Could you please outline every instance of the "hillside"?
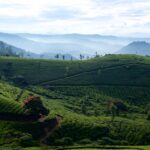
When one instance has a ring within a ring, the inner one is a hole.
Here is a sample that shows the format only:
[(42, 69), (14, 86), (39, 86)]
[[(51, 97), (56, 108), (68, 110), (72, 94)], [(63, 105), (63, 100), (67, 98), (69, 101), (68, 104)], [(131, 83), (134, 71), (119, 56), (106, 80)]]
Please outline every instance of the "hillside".
[(37, 54), (31, 52), (28, 52), (25, 50), (14, 46), (6, 43), (2, 41), (0, 41), (0, 55), (3, 56), (13, 56), (27, 58), (40, 58), (40, 56), (41, 55)]
[[(130, 55), (110, 55), (103, 57), (98, 57), (94, 59), (82, 61), (75, 60), (71, 61), (49, 60), (38, 60), (7, 57), (0, 57), (0, 84), (0, 102), (1, 106), (0, 113), (0, 147), (7, 150), (10, 148), (11, 150), (16, 148), (20, 149), (24, 147), (38, 147), (42, 144), (50, 145), (49, 149), (59, 149), (66, 145), (66, 149), (71, 145), (70, 149), (78, 149), (79, 146), (81, 149), (94, 148), (102, 149), (100, 148), (110, 149), (110, 147), (103, 147), (102, 145), (120, 145), (124, 149), (130, 148), (123, 146), (132, 145), (145, 145), (145, 147), (140, 147), (143, 150), (147, 148), (146, 145), (150, 144), (149, 138), (150, 134), (150, 123), (148, 119), (150, 92), (150, 57)], [(42, 123), (38, 121), (30, 122), (23, 122), (18, 115), (27, 117), (26, 111), (21, 108), (23, 101), (31, 95), (40, 96), (43, 103), (51, 112), (47, 116), (50, 122)], [(57, 116), (55, 115), (61, 115), (63, 119), (61, 126), (57, 127), (49, 136), (45, 135), (44, 143), (40, 143), (43, 138), (43, 131), (45, 134), (45, 127), (52, 131), (52, 127), (49, 123)], [(116, 105), (119, 110), (115, 113), (107, 107), (112, 105), (110, 104), (117, 102), (121, 106), (120, 108)], [(18, 120), (10, 120), (7, 112), (18, 116)], [(129, 147), (132, 149), (140, 148), (138, 147)], [(25, 150), (30, 150), (30, 148), (26, 148)], [(113, 150), (115, 147), (111, 147)]]
[(130, 54), (145, 55), (150, 55), (150, 44), (144, 41), (136, 41), (138, 42), (133, 42), (122, 48), (121, 50), (117, 51), (117, 54)]
[[(56, 85), (54, 84), (63, 85), (119, 85), (133, 85), (137, 86), (139, 85), (146, 86), (150, 85), (149, 75), (150, 77), (150, 61), (149, 57), (145, 57), (125, 55), (112, 55), (93, 59), (84, 61), (60, 61), (38, 60), (26, 59), (14, 58), (0, 57), (0, 65), (4, 67), (0, 68), (1, 75), (9, 79), (19, 75), (23, 76), (29, 84), (33, 84)], [(8, 68), (8, 72), (4, 71)], [(9, 71), (9, 75), (7, 75), (8, 73)]]
[(18, 48), (8, 44), (1, 41), (0, 42), (0, 55), (4, 56), (8, 55), (12, 56), (19, 55), (21, 56), (24, 52), (25, 54), (25, 50)]
[[(15, 34), (4, 33), (0, 33), (0, 40), (5, 42), (11, 45), (14, 45), (15, 47), (19, 47), (19, 48), (28, 50), (34, 53), (35, 52), (35, 53), (39, 53), (38, 49), (39, 51), (40, 49), (43, 50), (42, 47), (45, 48), (45, 45), (44, 45), (40, 43), (39, 44), (35, 42), (19, 36)], [(34, 48), (35, 51), (33, 51)]]
[[(47, 144), (55, 146), (67, 145), (71, 145), (74, 143), (78, 143), (78, 145), (84, 145), (82, 149), (83, 149), (90, 144), (95, 143), (95, 146), (91, 146), (91, 148), (98, 147), (98, 145), (113, 145), (126, 145), (127, 143), (131, 145), (140, 144), (149, 144), (149, 140), (148, 136), (150, 132), (150, 122), (146, 121), (146, 117), (138, 107), (136, 108), (136, 112), (134, 112), (135, 107), (131, 105), (130, 111), (125, 118), (123, 114), (119, 117), (116, 117), (112, 123), (111, 116), (105, 116), (104, 102), (107, 101), (108, 97), (98, 93), (97, 90), (85, 89), (78, 88), (80, 92), (77, 92), (76, 88), (72, 91), (76, 91), (77, 96), (63, 93), (65, 92), (59, 92), (59, 90), (48, 90), (49, 95), (50, 96), (46, 95), (46, 90), (38, 87), (32, 88), (32, 93), (35, 94), (41, 92), (41, 96), (44, 103), (49, 108), (51, 112), (48, 118), (52, 118), (57, 113), (63, 115), (63, 122), (60, 128), (56, 130), (54, 134), (49, 137)], [(40, 139), (43, 129), (43, 125), (39, 122), (29, 123), (17, 122), (13, 121), (13, 122), (8, 121), (6, 122), (1, 120), (0, 125), (0, 132), (1, 134), (0, 141), (2, 148), (8, 150), (10, 146), (12, 149), (18, 147), (18, 148), (25, 147), (38, 146), (38, 140)], [(3, 82), (0, 82), (1, 91), (5, 90), (2, 94), (5, 99), (11, 98), (11, 103), (14, 103), (16, 105), (17, 102), (14, 101), (18, 94), (20, 93), (21, 89), (8, 84)], [(86, 103), (86, 107), (88, 107), (88, 114), (82, 113), (81, 104), (86, 98), (83, 96), (88, 90), (89, 94), (89, 99)], [(11, 108), (11, 110), (15, 115), (16, 107), (13, 109), (14, 105), (8, 105), (6, 99), (4, 103), (0, 96), (0, 101), (3, 105), (5, 112)], [(29, 95), (31, 91), (25, 90), (19, 101), (19, 105), (23, 99), (24, 99)], [(0, 109), (0, 115), (1, 115), (3, 109)], [(6, 136), (9, 136), (9, 139), (6, 139)], [(97, 97), (92, 97), (95, 95)], [(82, 92), (83, 95), (80, 94)]]
[(4, 42), (0, 41), (0, 56), (13, 56), (26, 58), (39, 59), (39, 58), (44, 59), (50, 59), (54, 60), (58, 59), (59, 60), (63, 60), (63, 56), (65, 60), (69, 60), (74, 59), (72, 60), (76, 59), (76, 58), (69, 54), (63, 54), (65, 55), (59, 54), (57, 54), (58, 56), (58, 58), (56, 58), (56, 54), (47, 53), (38, 54), (27, 51), (20, 48), (18, 48), (12, 45), (10, 45)]

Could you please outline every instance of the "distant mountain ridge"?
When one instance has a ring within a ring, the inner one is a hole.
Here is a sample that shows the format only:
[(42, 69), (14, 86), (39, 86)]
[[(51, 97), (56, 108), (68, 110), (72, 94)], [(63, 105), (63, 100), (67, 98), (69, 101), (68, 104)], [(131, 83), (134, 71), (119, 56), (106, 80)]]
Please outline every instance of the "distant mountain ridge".
[(30, 34), (16, 34), (0, 33), (0, 40), (1, 40), (17, 47), (28, 50), (35, 53), (50, 53), (55, 54), (57, 53), (70, 54), (76, 57), (80, 55), (80, 53), (84, 54), (91, 55), (95, 54), (96, 51), (101, 55), (112, 52), (114, 52), (122, 47), (123, 45), (118, 42), (112, 42), (117, 40), (117, 37), (111, 36), (103, 36), (95, 34), (91, 35), (77, 34), (50, 35)]
[[(64, 55), (67, 54), (71, 55), (74, 57), (79, 58), (80, 54), (87, 56), (94, 56), (96, 52), (100, 55), (111, 54), (116, 53), (116, 51), (121, 53), (123, 47), (134, 41), (143, 41), (150, 42), (150, 38), (120, 37), (110, 35), (88, 34), (54, 34), (50, 35), (46, 34), (36, 34), (22, 33), (14, 34), (4, 33), (0, 33), (0, 40), (16, 47), (27, 50), (28, 51), (33, 53), (31, 54), (35, 54), (34, 57), (38, 57), (37, 55), (45, 54), (49, 54), (53, 55), (60, 54)], [(143, 55), (147, 55), (147, 51), (144, 50), (143, 53), (138, 53)], [(131, 51), (133, 50), (130, 50), (129, 54), (134, 54), (136, 53)]]
[(8, 44), (2, 41), (0, 41), (0, 55), (11, 55), (9, 56), (13, 55), (12, 56), (16, 55), (17, 57), (17, 55), (20, 56), (24, 54), (25, 52), (26, 54), (26, 51), (22, 49), (16, 47)]
[(62, 59), (67, 60), (71, 60), (72, 58), (72, 60), (76, 59), (76, 58), (69, 54), (58, 54), (58, 58), (56, 58), (56, 54), (46, 53), (38, 54), (26, 51), (26, 50), (13, 46), (2, 41), (0, 41), (0, 55), (3, 56), (14, 56), (28, 58), (35, 58), (39, 59), (37, 58), (48, 59), (53, 59), (64, 60)]
[(150, 55), (150, 43), (143, 41), (135, 41), (131, 43), (124, 47), (115, 53), (120, 54), (130, 54), (145, 55)]

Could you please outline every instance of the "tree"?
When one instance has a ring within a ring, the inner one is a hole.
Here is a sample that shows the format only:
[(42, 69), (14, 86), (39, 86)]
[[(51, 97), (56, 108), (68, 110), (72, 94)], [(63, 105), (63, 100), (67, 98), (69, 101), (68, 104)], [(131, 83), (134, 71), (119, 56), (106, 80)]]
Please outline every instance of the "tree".
[(121, 112), (126, 112), (127, 110), (127, 105), (126, 107), (125, 103), (122, 103), (124, 102), (117, 100), (119, 101), (114, 101), (114, 105), (115, 105), (117, 109), (116, 108), (116, 113), (119, 117), (120, 113)]
[(95, 57), (98, 57), (98, 55), (99, 57), (98, 52), (94, 53), (96, 54)]
[(109, 102), (108, 100), (107, 107), (107, 112), (110, 112), (112, 115), (112, 120), (114, 120), (115, 116), (119, 116), (120, 114), (120, 112), (126, 112), (127, 111), (127, 107), (123, 102), (119, 100), (115, 100), (114, 102), (114, 100), (110, 100)]
[(58, 61), (59, 58), (59, 54), (56, 54), (55, 57)]
[(5, 55), (8, 56), (16, 56), (16, 54), (13, 50), (11, 46), (9, 46), (5, 48)]
[(63, 57), (63, 60), (65, 60), (65, 55), (61, 56)]
[(16, 52), (14, 52), (11, 46), (7, 46), (6, 48), (5, 44), (0, 42), (0, 55), (5, 56), (15, 56), (16, 57), (17, 56)]
[(80, 60), (84, 59), (84, 55), (80, 54)]

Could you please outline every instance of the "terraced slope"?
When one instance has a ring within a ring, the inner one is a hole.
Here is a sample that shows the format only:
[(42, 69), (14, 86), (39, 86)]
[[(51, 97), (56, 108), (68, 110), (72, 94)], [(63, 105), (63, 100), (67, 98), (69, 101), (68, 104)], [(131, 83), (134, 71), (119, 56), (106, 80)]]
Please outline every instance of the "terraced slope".
[(21, 91), (22, 91), (21, 89), (8, 84), (3, 82), (0, 82), (0, 120), (13, 121), (22, 122), (26, 122), (37, 121), (39, 118), (39, 116), (31, 113), (30, 111), (30, 113), (23, 107), (23, 103), (22, 102), (18, 102), (17, 103), (16, 98)]
[[(22, 121), (19, 123), (14, 122), (14, 120), (10, 121), (13, 116), (9, 117), (8, 113), (17, 115), (15, 118), (28, 115), (21, 107), (21, 103), (30, 93), (41, 96), (42, 100), (50, 110), (50, 118), (53, 118), (56, 114), (60, 114), (64, 117), (61, 127), (48, 137), (49, 133), (41, 139), (46, 139), (47, 145), (71, 145), (75, 144), (104, 145), (149, 145), (150, 143), (149, 139), (150, 133), (150, 123), (147, 119), (147, 115), (145, 109), (149, 102), (150, 94), (150, 58), (148, 57), (114, 55), (112, 56), (101, 57), (86, 61), (51, 61), (39, 60), (23, 59), (7, 57), (0, 57), (0, 74), (1, 80), (7, 81), (7, 83), (0, 83), (0, 104), (1, 108), (0, 111), (1, 115), (0, 128), (0, 144), (7, 144), (15, 142), (24, 147), (20, 140), (23, 136), (23, 142), (26, 141), (28, 146), (38, 146), (40, 137), (41, 137), (43, 130), (43, 126), (49, 126), (49, 124), (43, 124), (39, 122), (28, 122), (27, 124)], [(128, 106), (128, 111), (126, 114), (122, 113), (113, 120), (111, 114), (107, 114), (106, 103), (108, 99), (115, 100), (121, 100)], [(21, 86), (15, 82), (16, 88), (14, 85), (14, 78), (19, 76), (23, 77), (28, 84), (22, 91)], [(7, 116), (10, 119), (4, 122), (3, 116)], [(19, 94), (19, 101), (14, 101), (18, 96)], [(7, 135), (11, 138), (6, 139)], [(15, 138), (20, 138), (19, 141)], [(44, 132), (48, 131), (47, 128)]]
[(0, 60), (0, 64), (2, 67), (0, 68), (1, 78), (12, 79), (17, 76), (23, 76), (28, 83), (36, 85), (40, 84), (43, 85), (100, 85), (104, 84), (111, 85), (125, 85), (150, 86), (150, 58), (148, 57), (135, 56), (123, 55), (114, 55), (112, 56), (107, 56), (85, 61), (52, 61), (40, 60), (24, 59), (20, 59), (1, 57)]
[(41, 84), (43, 85), (48, 85), (46, 84), (55, 85), (75, 85), (79, 86), (84, 85), (113, 85), (132, 86), (149, 86), (150, 84), (150, 77), (149, 79), (150, 73), (150, 65), (142, 64), (138, 63), (140, 64), (130, 64), (120, 65), (116, 65), (112, 67), (101, 68), (90, 71), (86, 71), (82, 73), (71, 76), (68, 76), (64, 78), (54, 80), (47, 82)]

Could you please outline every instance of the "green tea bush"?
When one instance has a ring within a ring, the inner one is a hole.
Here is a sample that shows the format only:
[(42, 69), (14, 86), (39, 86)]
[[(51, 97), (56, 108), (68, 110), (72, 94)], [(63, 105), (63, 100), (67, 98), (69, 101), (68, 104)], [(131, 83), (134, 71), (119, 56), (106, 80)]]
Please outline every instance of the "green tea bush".
[(58, 139), (54, 141), (55, 145), (64, 146), (65, 145), (70, 146), (68, 145), (73, 145), (73, 141), (72, 138), (68, 137), (65, 137), (61, 139)]
[(34, 142), (31, 134), (25, 134), (25, 135), (19, 138), (20, 144), (21, 146), (25, 147), (29, 147), (34, 146)]
[(78, 143), (82, 145), (87, 144), (91, 144), (93, 142), (89, 139), (83, 139), (78, 142)]
[(147, 120), (149, 120), (150, 122), (150, 111), (148, 111), (147, 116)]
[(112, 139), (109, 137), (104, 137), (100, 140), (102, 140), (102, 145), (119, 145), (121, 143), (119, 142), (121, 141)]

